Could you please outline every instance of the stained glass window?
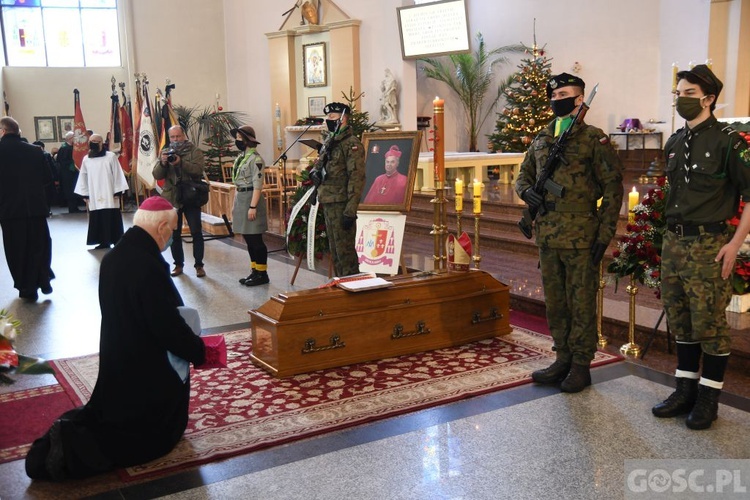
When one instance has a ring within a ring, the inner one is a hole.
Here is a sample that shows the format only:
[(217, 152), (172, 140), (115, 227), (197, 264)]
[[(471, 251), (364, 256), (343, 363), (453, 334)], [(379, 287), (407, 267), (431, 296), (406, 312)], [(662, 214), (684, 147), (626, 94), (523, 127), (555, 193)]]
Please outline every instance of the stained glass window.
[(116, 0), (0, 0), (0, 10), (3, 22), (3, 34), (7, 65), (18, 66), (81, 67), (86, 66), (106, 67), (121, 66)]

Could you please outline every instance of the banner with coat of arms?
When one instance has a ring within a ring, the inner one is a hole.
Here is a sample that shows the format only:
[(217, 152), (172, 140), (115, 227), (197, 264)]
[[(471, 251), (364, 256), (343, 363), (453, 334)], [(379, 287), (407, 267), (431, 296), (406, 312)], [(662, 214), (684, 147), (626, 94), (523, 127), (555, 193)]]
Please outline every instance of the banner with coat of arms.
[(406, 215), (392, 212), (370, 212), (358, 211), (356, 249), (358, 256), (360, 272), (373, 272), (379, 274), (394, 275), (398, 273), (405, 227)]

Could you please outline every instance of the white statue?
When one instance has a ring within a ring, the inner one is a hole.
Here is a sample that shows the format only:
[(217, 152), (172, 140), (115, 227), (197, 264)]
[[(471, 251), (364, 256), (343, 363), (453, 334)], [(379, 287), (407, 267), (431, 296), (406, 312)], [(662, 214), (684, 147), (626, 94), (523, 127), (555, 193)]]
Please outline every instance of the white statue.
[(397, 83), (390, 69), (385, 69), (385, 78), (382, 82), (380, 87), (382, 92), (381, 101), (381, 124), (398, 124), (397, 107), (398, 109), (397, 94)]

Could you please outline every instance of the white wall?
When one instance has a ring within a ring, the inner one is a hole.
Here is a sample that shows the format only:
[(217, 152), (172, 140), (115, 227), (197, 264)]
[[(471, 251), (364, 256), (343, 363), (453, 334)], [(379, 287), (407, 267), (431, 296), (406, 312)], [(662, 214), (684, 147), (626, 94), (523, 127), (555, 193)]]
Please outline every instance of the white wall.
[(118, 82), (126, 81), (126, 94), (133, 95), (134, 72), (145, 72), (149, 78), (152, 99), (157, 87), (164, 89), (166, 77), (177, 85), (172, 95), (174, 104), (206, 106), (215, 104), (215, 93), (221, 94), (221, 102), (226, 103), (226, 78), (222, 2), (195, 0), (119, 0), (122, 52), (122, 66), (117, 68), (33, 68), (3, 67), (3, 83), (11, 108), (11, 115), (17, 119), (25, 136), (31, 141), (35, 140), (34, 116), (70, 116), (74, 115), (73, 88), (80, 90), (82, 111), (87, 127), (105, 135), (109, 127), (111, 84), (110, 79), (114, 76)]

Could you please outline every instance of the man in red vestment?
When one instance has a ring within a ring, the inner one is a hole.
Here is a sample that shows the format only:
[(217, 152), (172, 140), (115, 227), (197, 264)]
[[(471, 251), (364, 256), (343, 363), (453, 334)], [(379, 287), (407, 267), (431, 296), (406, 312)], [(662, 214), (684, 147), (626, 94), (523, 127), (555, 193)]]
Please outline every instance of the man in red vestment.
[(398, 205), (403, 203), (407, 185), (408, 177), (398, 171), (399, 164), (402, 153), (397, 145), (393, 145), (385, 154), (385, 173), (377, 177), (368, 192), (362, 203), (367, 204), (390, 205)]

